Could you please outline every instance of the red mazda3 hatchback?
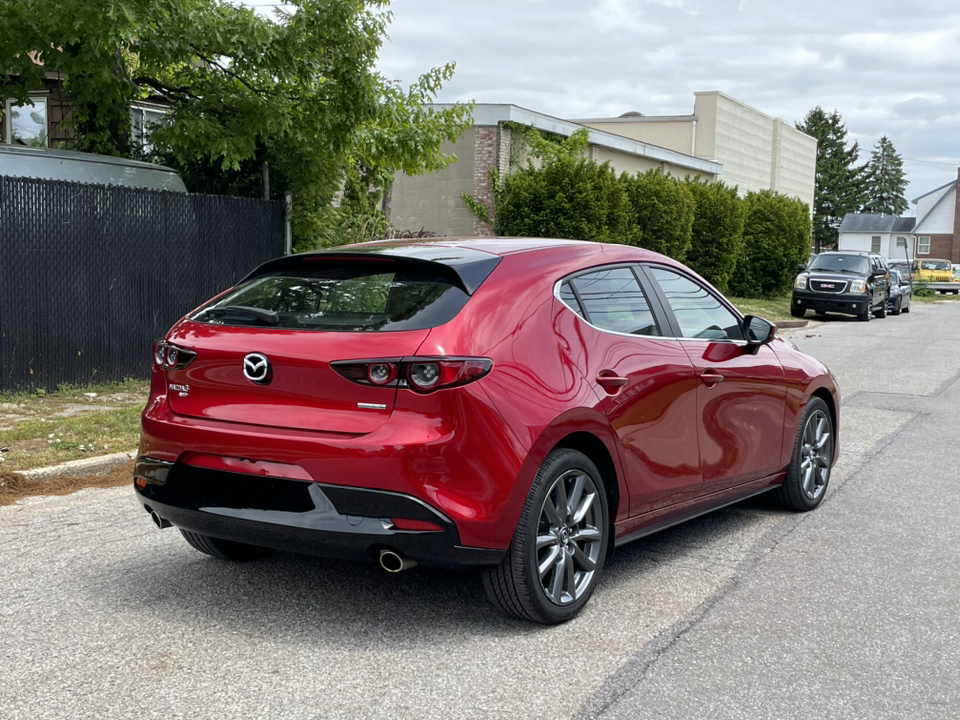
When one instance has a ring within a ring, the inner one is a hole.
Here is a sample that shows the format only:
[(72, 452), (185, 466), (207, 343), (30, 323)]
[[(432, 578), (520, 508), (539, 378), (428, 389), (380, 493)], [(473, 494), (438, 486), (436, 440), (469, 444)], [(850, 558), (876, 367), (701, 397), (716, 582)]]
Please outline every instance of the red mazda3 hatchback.
[(233, 288), (181, 319), (155, 347), (151, 394), (143, 418), (134, 487), (158, 527), (177, 526), (192, 547), (217, 558), (251, 561), (276, 549), (377, 561), (391, 573), (420, 565), (481, 570), (490, 600), (507, 614), (544, 623), (564, 622), (580, 611), (597, 586), (605, 560), (613, 547), (772, 488), (792, 510), (811, 510), (822, 501), (837, 454), (838, 391), (826, 367), (775, 335), (775, 325), (740, 313), (700, 276), (669, 258), (629, 246), (545, 239), (440, 239), (372, 243), (280, 258), (260, 266)]

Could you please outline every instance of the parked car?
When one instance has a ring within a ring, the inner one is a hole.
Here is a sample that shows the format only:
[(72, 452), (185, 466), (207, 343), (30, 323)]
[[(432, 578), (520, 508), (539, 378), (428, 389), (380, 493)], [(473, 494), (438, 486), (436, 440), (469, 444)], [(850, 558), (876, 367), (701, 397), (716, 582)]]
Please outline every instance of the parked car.
[(886, 260), (880, 254), (852, 251), (833, 251), (819, 254), (804, 272), (800, 273), (795, 280), (791, 303), (791, 314), (795, 317), (803, 317), (808, 309), (820, 314), (829, 312), (854, 315), (863, 321), (869, 321), (872, 314), (879, 318), (885, 317), (887, 312), (889, 281), (889, 270)]
[(185, 193), (187, 189), (178, 173), (171, 168), (150, 163), (109, 156), (47, 148), (25, 147), (9, 144), (0, 144), (0, 176), (36, 178), (153, 189)]
[(912, 285), (909, 275), (905, 275), (898, 269), (890, 269), (890, 288), (888, 304), (888, 311), (894, 315), (898, 315), (902, 312), (909, 313), (912, 299)]
[(914, 281), (928, 283), (930, 284), (930, 288), (942, 293), (960, 294), (960, 279), (957, 275), (952, 264), (948, 260), (926, 258), (915, 260), (912, 276)]
[(144, 414), (134, 482), (138, 498), (159, 528), (177, 526), (191, 547), (220, 559), (252, 561), (276, 549), (375, 561), (392, 573), (417, 565), (480, 570), (491, 602), (507, 614), (542, 623), (562, 623), (577, 614), (593, 593), (612, 548), (769, 489), (788, 509), (811, 511), (822, 502), (837, 455), (839, 392), (827, 368), (777, 335), (775, 326), (758, 317), (743, 316), (703, 278), (666, 256), (624, 245), (540, 239), (446, 239), (372, 243), (278, 258), (180, 320), (155, 347), (151, 392)]

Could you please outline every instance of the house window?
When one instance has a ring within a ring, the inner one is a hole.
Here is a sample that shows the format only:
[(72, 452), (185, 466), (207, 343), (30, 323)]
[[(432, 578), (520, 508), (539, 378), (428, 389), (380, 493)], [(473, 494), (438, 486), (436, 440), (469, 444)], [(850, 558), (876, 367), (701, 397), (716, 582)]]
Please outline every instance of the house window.
[(930, 255), (930, 246), (931, 244), (929, 236), (919, 236), (918, 241), (917, 255)]
[(158, 125), (166, 124), (167, 111), (162, 108), (139, 104), (131, 106), (132, 132), (131, 140), (134, 146), (139, 147), (145, 154), (153, 151), (153, 145), (150, 141), (151, 132)]
[(5, 102), (4, 115), (6, 120), (4, 141), (8, 143), (33, 147), (46, 147), (48, 139), (47, 106), (46, 98), (32, 98), (29, 102), (22, 104), (17, 104), (15, 100), (9, 99)]
[(872, 236), (871, 241), (871, 252), (878, 253), (881, 251), (881, 236)]
[(901, 247), (905, 248), (907, 247), (906, 238), (902, 236), (898, 236), (896, 240), (896, 247)]

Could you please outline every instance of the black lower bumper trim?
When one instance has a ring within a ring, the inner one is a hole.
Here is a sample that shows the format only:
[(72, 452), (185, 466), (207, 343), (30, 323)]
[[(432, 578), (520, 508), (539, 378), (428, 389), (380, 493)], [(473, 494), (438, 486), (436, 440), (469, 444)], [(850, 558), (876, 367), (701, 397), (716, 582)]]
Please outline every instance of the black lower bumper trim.
[[(179, 464), (169, 466), (162, 483), (149, 482), (135, 486), (139, 500), (146, 508), (177, 527), (212, 537), (282, 550), (330, 557), (377, 560), (381, 549), (391, 549), (421, 565), (454, 569), (466, 569), (499, 564), (505, 551), (462, 547), (455, 523), (418, 499), (398, 493), (228, 472)], [(405, 518), (430, 522), (442, 529), (437, 531), (403, 531), (392, 526), (389, 518)], [(140, 459), (136, 466), (153, 467), (154, 460)]]

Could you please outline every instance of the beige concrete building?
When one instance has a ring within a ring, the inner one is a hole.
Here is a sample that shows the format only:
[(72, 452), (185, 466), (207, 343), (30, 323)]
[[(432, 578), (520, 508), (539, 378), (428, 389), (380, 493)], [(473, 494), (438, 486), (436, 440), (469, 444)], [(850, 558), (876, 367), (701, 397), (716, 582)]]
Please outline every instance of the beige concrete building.
[(573, 122), (638, 141), (652, 144), (719, 163), (723, 166), (722, 179), (725, 183), (738, 186), (741, 194), (768, 188), (813, 206), (816, 163), (816, 140), (781, 120), (767, 115), (718, 91), (696, 92), (693, 115), (667, 116), (644, 116), (638, 113), (627, 113), (621, 117), (580, 119)]
[[(473, 196), (493, 211), (490, 171), (496, 167), (504, 176), (524, 158), (525, 141), (519, 134), (509, 129), (512, 123), (535, 128), (544, 132), (567, 137), (585, 126), (512, 105), (479, 104), (474, 107), (473, 124), (456, 143), (447, 144), (444, 151), (456, 154), (457, 162), (440, 171), (416, 176), (397, 175), (386, 201), (387, 216), (393, 228), (411, 231), (423, 229), (440, 236), (473, 235), (492, 235), (492, 228), (475, 217), (462, 198), (463, 193)], [(633, 173), (659, 168), (670, 174), (681, 177), (699, 174), (712, 181), (723, 173), (723, 166), (718, 162), (599, 129), (590, 129), (588, 152), (598, 162), (608, 161), (615, 171)]]

